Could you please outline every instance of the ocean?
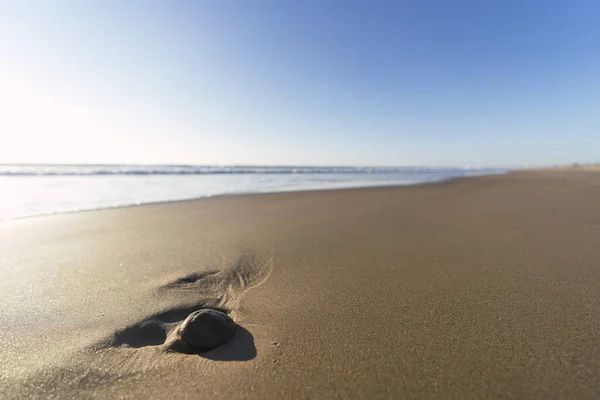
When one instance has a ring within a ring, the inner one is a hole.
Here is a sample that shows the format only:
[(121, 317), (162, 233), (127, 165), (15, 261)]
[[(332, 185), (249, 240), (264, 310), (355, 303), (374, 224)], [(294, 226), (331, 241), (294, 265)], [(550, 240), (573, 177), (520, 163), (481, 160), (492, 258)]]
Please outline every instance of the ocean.
[(222, 195), (365, 187), (376, 186), (411, 185), (445, 180), (456, 177), (505, 173), (507, 169), (410, 167), (388, 168), (367, 167), (219, 166), (168, 165), (0, 165), (0, 220), (70, 212), (191, 199)]

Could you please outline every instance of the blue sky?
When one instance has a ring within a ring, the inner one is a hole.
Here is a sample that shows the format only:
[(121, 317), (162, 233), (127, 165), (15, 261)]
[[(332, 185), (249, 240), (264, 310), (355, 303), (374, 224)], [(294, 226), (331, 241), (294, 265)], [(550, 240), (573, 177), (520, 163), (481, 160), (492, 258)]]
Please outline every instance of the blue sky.
[(600, 2), (592, 1), (352, 1), (348, 0), (258, 1), (48, 1), (0, 3), (0, 163), (164, 163), (362, 165), (493, 165), (551, 164), (600, 161)]

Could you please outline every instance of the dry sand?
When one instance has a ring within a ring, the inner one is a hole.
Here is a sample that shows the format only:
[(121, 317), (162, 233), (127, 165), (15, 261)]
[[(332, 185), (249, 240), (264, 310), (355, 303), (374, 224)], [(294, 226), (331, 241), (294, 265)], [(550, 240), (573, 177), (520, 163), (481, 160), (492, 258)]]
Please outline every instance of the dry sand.
[[(548, 172), (530, 171), (421, 186), (239, 196), (15, 220), (0, 224), (0, 398), (325, 398), (442, 398), (591, 399), (600, 397), (600, 172), (586, 169), (567, 169)], [(191, 312), (206, 305), (228, 311), (240, 326), (230, 343), (199, 355), (168, 351), (176, 327)]]

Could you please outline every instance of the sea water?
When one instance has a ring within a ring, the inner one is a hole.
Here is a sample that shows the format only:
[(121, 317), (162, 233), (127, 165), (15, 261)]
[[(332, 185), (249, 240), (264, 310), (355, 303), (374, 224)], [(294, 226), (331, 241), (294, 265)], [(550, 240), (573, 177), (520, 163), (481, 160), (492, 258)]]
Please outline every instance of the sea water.
[(94, 165), (0, 165), (0, 220), (48, 214), (60, 213), (190, 199), (221, 195), (364, 187), (375, 186), (408, 185), (441, 181), (456, 177), (504, 173), (507, 169), (404, 167), (398, 168), (348, 167), (296, 167), (200, 166), (174, 165), (166, 166), (144, 165), (102, 166)]

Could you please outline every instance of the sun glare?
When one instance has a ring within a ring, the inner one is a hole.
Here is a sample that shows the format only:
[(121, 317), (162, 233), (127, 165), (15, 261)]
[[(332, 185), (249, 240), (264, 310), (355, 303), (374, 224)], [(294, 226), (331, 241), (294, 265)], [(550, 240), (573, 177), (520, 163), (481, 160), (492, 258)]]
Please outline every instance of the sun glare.
[(110, 154), (110, 137), (117, 135), (120, 131), (113, 121), (95, 110), (70, 103), (60, 98), (60, 94), (48, 93), (29, 86), (4, 75), (0, 77), (0, 114), (0, 163), (60, 163), (83, 162), (99, 154)]

